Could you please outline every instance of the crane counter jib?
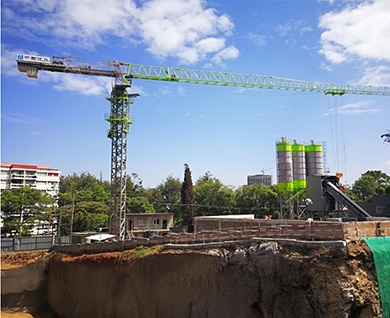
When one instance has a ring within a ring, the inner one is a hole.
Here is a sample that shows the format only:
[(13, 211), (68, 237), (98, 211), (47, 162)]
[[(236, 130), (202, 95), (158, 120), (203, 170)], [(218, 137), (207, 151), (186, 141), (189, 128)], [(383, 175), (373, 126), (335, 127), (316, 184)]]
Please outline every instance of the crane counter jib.
[(85, 63), (81, 60), (70, 57), (49, 57), (21, 54), (17, 54), (16, 59), (19, 71), (24, 72), (31, 78), (38, 78), (38, 71), (47, 71), (96, 76), (111, 77), (124, 84), (131, 86), (132, 79), (138, 79), (196, 84), (250, 88), (282, 90), (313, 92), (318, 92), (333, 95), (355, 94), (364, 95), (369, 95), (390, 96), (390, 87), (382, 86), (371, 86), (325, 83), (290, 79), (272, 76), (266, 76), (202, 70), (187, 69), (178, 67), (156, 66), (120, 62), (112, 60), (102, 63), (97, 66)]

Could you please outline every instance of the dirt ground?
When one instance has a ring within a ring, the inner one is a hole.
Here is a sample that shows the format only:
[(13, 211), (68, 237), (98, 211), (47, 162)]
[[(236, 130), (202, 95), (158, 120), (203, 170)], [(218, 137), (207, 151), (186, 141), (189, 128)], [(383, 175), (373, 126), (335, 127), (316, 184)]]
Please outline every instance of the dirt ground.
[(43, 257), (48, 254), (48, 250), (39, 250), (37, 251), (14, 252), (1, 253), (1, 270), (6, 270), (11, 269), (31, 263), (42, 257)]
[[(5, 311), (1, 310), (1, 317), (4, 318), (35, 318), (31, 314), (27, 312), (23, 312)], [(22, 309), (16, 309), (22, 311), (24, 310)]]

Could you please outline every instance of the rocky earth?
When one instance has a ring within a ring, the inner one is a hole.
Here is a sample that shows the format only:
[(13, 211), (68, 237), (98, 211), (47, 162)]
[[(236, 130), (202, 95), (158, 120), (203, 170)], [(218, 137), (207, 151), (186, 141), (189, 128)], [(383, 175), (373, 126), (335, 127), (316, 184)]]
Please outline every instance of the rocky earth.
[[(263, 318), (280, 317), (316, 317), (348, 318), (381, 317), (380, 300), (372, 254), (364, 242), (355, 243), (351, 242), (343, 246), (337, 245), (328, 247), (308, 244), (292, 245), (267, 241), (253, 241), (190, 249), (173, 249), (169, 247), (139, 248), (130, 251), (77, 256), (54, 253), (46, 254), (29, 264), (2, 271), (2, 312), (10, 314), (21, 308), (30, 312), (33, 317), (181, 317), (259, 317)], [(7, 256), (2, 256), (2, 269), (7, 267)]]

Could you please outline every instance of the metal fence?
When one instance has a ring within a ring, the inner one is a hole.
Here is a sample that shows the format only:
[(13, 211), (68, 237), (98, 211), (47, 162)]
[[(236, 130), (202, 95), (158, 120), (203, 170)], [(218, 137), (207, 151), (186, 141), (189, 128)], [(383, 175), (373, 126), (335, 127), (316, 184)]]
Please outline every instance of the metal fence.
[(6, 238), (1, 238), (1, 252), (10, 252), (38, 250), (47, 250), (51, 248), (54, 243), (62, 245), (69, 244), (69, 236), (54, 237), (52, 236), (37, 236), (35, 237), (28, 237)]

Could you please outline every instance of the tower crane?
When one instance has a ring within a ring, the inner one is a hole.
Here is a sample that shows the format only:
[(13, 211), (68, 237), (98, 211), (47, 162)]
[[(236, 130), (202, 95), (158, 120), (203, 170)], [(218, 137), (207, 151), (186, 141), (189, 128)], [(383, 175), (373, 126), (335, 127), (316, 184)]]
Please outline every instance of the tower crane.
[(86, 63), (82, 60), (68, 56), (64, 57), (50, 57), (22, 54), (17, 54), (16, 58), (18, 70), (26, 73), (29, 78), (38, 78), (38, 71), (44, 71), (96, 76), (110, 77), (115, 79), (110, 96), (106, 98), (111, 103), (110, 114), (105, 118), (110, 124), (108, 136), (111, 140), (111, 183), (110, 224), (110, 232), (118, 236), (120, 240), (125, 240), (126, 184), (127, 138), (129, 127), (132, 122), (129, 116), (129, 106), (139, 94), (129, 94), (126, 89), (131, 87), (133, 79), (153, 80), (183, 83), (250, 88), (286, 90), (310, 92), (318, 92), (333, 95), (355, 94), (366, 95), (375, 95), (390, 96), (390, 87), (365, 86), (324, 83), (290, 79), (272, 76), (265, 76), (226, 72), (220, 72), (201, 70), (196, 70), (176, 67), (158, 66), (151, 66), (139, 64), (126, 63), (114, 60), (110, 60), (97, 66)]

